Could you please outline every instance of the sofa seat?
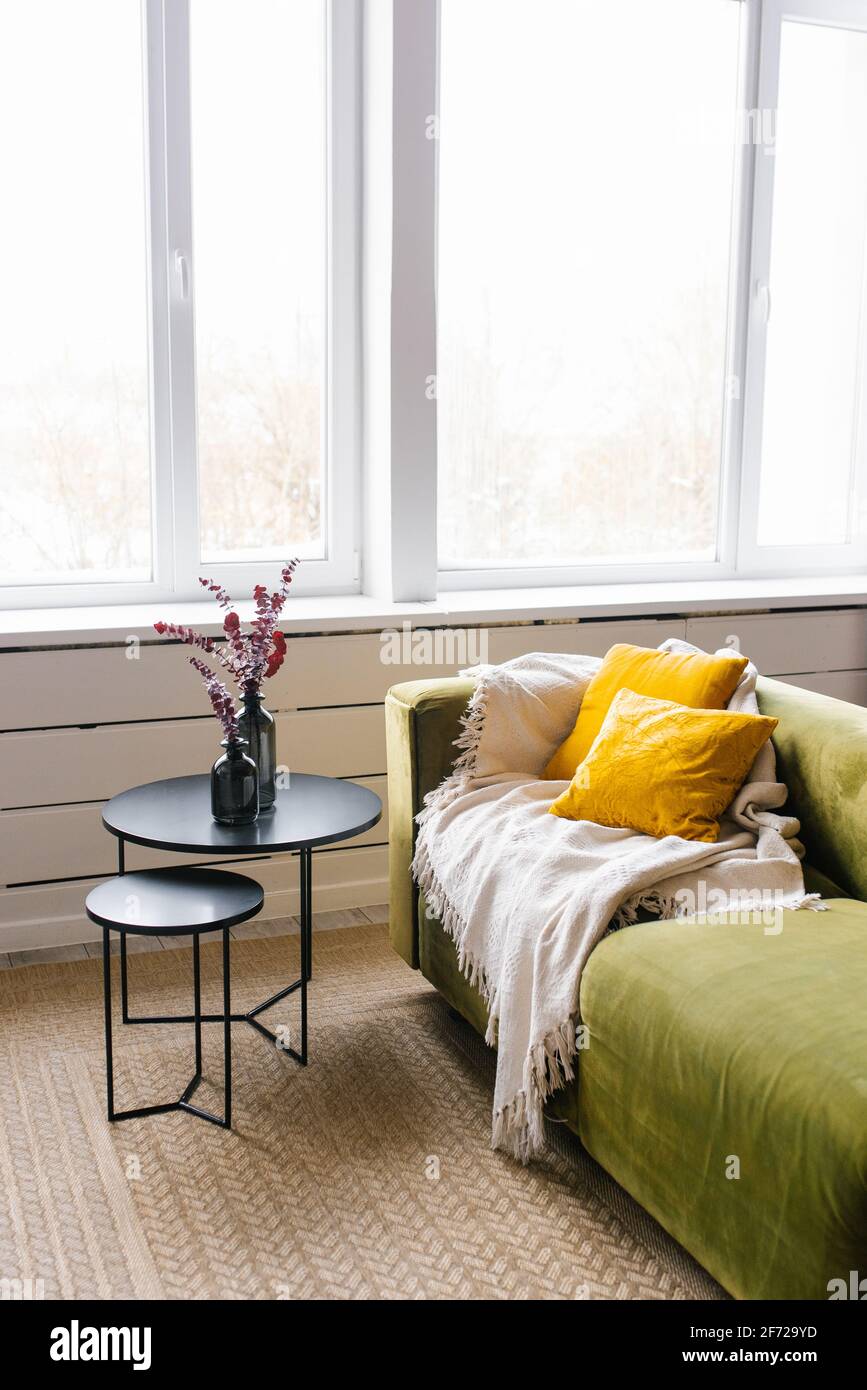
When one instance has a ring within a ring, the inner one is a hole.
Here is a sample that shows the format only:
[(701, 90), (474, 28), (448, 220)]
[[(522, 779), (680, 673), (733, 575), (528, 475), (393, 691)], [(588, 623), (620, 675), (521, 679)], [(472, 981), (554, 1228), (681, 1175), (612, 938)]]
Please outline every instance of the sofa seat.
[[(697, 926), (684, 922), (648, 922), (611, 933), (595, 948), (584, 970), (580, 1000), (590, 1045), (580, 1053), (577, 1079), (553, 1097), (549, 1112), (576, 1132), (587, 1150), (731, 1293), (740, 1298), (827, 1299), (830, 1279), (867, 1276), (867, 903), (833, 898), (824, 913), (783, 911), (780, 935), (766, 935), (760, 925)], [(483, 1035), (488, 1017), (484, 1000), (459, 972), (454, 945), (421, 897), (421, 969), (451, 1004)]]
[(558, 1110), (577, 1112), (579, 1136), (589, 1152), (735, 1296), (827, 1300), (829, 1280), (867, 1274), (867, 903), (835, 898), (825, 913), (784, 912), (779, 935), (766, 934), (758, 924), (693, 925), (686, 922), (645, 923), (611, 934), (595, 949), (584, 971), (580, 997), (581, 1015), (589, 1031), (589, 1046), (581, 1055), (577, 1096), (563, 1097)]

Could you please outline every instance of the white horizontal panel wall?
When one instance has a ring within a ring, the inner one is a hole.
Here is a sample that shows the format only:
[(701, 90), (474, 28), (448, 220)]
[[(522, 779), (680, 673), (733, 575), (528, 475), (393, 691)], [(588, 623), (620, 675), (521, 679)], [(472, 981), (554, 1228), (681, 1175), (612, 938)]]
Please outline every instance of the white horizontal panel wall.
[(685, 621), (677, 619), (648, 621), (497, 625), (481, 628), (415, 629), (414, 633), (368, 634), (304, 639), (303, 648), (296, 650), (291, 643), (288, 661), (271, 685), (278, 687), (281, 706), (293, 705), (299, 708), (381, 702), (392, 685), (411, 680), (448, 676), (482, 659), (497, 663), (534, 650), (578, 652), (601, 655), (614, 643), (624, 641), (654, 646), (669, 636), (685, 636)]
[[(43, 946), (98, 940), (99, 932), (82, 913), (82, 903), (88, 892), (103, 879), (95, 878), (42, 886), (7, 890), (0, 894), (0, 951), (14, 951)], [(379, 846), (314, 852), (313, 860), (314, 899), (316, 912), (348, 906), (367, 906), (383, 902), (387, 895), (387, 848)], [(230, 866), (236, 871), (248, 871), (266, 890), (266, 902), (262, 917), (294, 916), (300, 911), (297, 856), (269, 859)]]
[(834, 671), (809, 674), (786, 675), (779, 677), (783, 682), (857, 705), (867, 706), (867, 669), (858, 671)]
[[(30, 883), (49, 877), (53, 879), (105, 875), (114, 872), (117, 858), (117, 840), (104, 829), (101, 819), (103, 803), (82, 804), (0, 812), (0, 873), (6, 886)], [(180, 855), (129, 843), (126, 856), (127, 870), (157, 867), (161, 865), (204, 862), (203, 855)], [(353, 840), (355, 846), (384, 843), (387, 838), (387, 793), (385, 776), (355, 779), (377, 793), (383, 801), (383, 817), (378, 824)]]
[[(200, 680), (188, 665), (189, 650), (167, 642), (136, 646), (1, 653), (0, 729), (12, 730), (197, 717), (203, 712)], [(628, 640), (652, 647), (669, 636), (685, 636), (705, 649), (713, 650), (734, 635), (769, 675), (801, 671), (867, 669), (867, 615), (862, 609), (830, 612), (719, 616), (708, 618), (503, 625), (485, 628), (489, 658), (495, 662), (532, 650), (582, 651), (601, 655), (615, 642)], [(383, 639), (377, 634), (292, 638), (284, 667), (266, 687), (266, 704), (274, 711), (381, 703), (389, 686), (404, 680), (452, 674), (476, 658), (479, 629), (431, 629), (429, 644), (419, 632)], [(409, 659), (390, 660), (395, 653)]]
[(688, 639), (696, 645), (711, 651), (726, 645), (736, 646), (755, 663), (761, 674), (771, 676), (832, 671), (851, 671), (867, 669), (867, 614), (862, 610), (845, 610), (780, 614), (742, 615), (690, 619), (687, 624)]
[[(206, 771), (220, 753), (218, 727), (211, 716), (193, 720), (105, 725), (89, 729), (56, 729), (0, 734), (0, 809), (108, 799), (120, 791), (150, 781)], [(278, 762), (292, 771), (349, 777), (386, 771), (383, 710), (373, 706), (277, 715)]]
[(199, 716), (203, 713), (201, 680), (189, 664), (189, 648), (156, 642), (147, 645), (0, 653), (0, 729), (8, 730)]
[[(450, 675), (477, 661), (485, 638), (490, 661), (500, 661), (534, 650), (585, 652), (602, 655), (614, 642), (631, 641), (653, 646), (668, 636), (684, 636), (685, 623), (678, 619), (639, 621), (504, 625), (481, 629), (443, 628), (405, 632), (290, 638), (287, 658), (279, 673), (265, 686), (265, 703), (273, 712), (381, 703), (391, 685), (407, 680)], [(0, 730), (9, 731), (201, 717), (204, 697), (199, 676), (189, 665), (189, 649), (169, 642), (99, 648), (0, 653)]]
[[(139, 645), (0, 654), (4, 674), (0, 690), (0, 730), (11, 730), (194, 717), (202, 715), (204, 698), (200, 677), (189, 665), (190, 649), (172, 642), (157, 642)], [(289, 638), (286, 661), (278, 674), (264, 686), (265, 704), (273, 711), (381, 703), (390, 684), (420, 675), (414, 662), (389, 661), (395, 647), (375, 633), (344, 636)], [(448, 675), (467, 663), (457, 645), (455, 659), (425, 666), (425, 675)], [(451, 655), (453, 639), (442, 637), (439, 645), (447, 659)], [(219, 671), (219, 666), (211, 657), (210, 664)]]
[(498, 663), (532, 651), (557, 652), (603, 656), (612, 645), (625, 642), (654, 648), (668, 638), (685, 636), (685, 621), (676, 619), (653, 619), (618, 622), (550, 623), (520, 627), (495, 627), (488, 630), (489, 660)]

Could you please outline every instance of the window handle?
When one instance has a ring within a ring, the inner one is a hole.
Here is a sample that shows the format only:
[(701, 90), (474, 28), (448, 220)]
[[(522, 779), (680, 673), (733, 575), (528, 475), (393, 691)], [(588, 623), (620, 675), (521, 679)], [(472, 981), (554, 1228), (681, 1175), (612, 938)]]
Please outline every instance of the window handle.
[(768, 324), (771, 313), (771, 293), (769, 284), (761, 280), (756, 283), (756, 301), (763, 324)]
[(179, 298), (186, 302), (189, 298), (189, 261), (187, 255), (177, 248), (174, 253), (174, 267), (177, 280)]

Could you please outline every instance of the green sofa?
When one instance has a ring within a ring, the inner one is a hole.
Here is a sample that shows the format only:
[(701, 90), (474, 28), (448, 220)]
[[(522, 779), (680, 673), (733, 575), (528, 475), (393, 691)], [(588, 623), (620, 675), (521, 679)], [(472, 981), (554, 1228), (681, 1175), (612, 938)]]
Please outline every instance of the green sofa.
[[(867, 710), (770, 680), (759, 683), (760, 709), (780, 720), (775, 737), (779, 765), (807, 850), (807, 884), (829, 900), (826, 913), (784, 912), (781, 932), (769, 935), (758, 925), (647, 921), (608, 935), (594, 950), (583, 974), (579, 1009), (590, 1034), (576, 1081), (557, 1096), (551, 1112), (568, 1123), (589, 1152), (736, 1298), (828, 1299), (830, 1280), (867, 1277), (867, 901)], [(485, 1003), (459, 972), (454, 946), (410, 879), (415, 817), (424, 797), (451, 769), (459, 721), (473, 688), (470, 680), (459, 678), (405, 683), (390, 690), (386, 704), (390, 817), (390, 927), (393, 946), (481, 1033), (486, 1029)]]

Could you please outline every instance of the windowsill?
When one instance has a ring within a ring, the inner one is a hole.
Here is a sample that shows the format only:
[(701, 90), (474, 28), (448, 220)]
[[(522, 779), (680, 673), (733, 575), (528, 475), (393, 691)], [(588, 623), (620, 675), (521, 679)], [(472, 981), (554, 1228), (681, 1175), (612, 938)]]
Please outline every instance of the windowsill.
[[(395, 603), (363, 595), (290, 599), (280, 624), (286, 635), (370, 632), (408, 622), (415, 626), (448, 626), (569, 621), (663, 615), (690, 615), (810, 607), (867, 606), (867, 579), (863, 575), (719, 580), (502, 590), (454, 591), (429, 602)], [(11, 610), (0, 613), (0, 649), (121, 643), (130, 637), (159, 641), (152, 624), (159, 619), (189, 625), (214, 636), (222, 630), (215, 604), (204, 600), (183, 603), (160, 602), (117, 606), (101, 605), (75, 608)], [(242, 618), (251, 615), (251, 604), (238, 604)]]

